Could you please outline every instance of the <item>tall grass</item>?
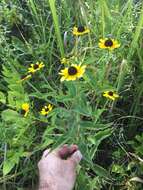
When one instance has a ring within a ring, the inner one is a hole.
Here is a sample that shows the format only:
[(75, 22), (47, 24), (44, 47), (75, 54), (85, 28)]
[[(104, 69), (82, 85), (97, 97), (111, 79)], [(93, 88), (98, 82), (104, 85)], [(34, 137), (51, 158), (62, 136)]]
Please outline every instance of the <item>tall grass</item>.
[(64, 52), (63, 41), (61, 35), (59, 24), (59, 21), (56, 8), (55, 1), (56, 0), (49, 0), (49, 3), (53, 19), (55, 31), (55, 33), (57, 37), (57, 39), (58, 45), (60, 49), (61, 57), (64, 57)]

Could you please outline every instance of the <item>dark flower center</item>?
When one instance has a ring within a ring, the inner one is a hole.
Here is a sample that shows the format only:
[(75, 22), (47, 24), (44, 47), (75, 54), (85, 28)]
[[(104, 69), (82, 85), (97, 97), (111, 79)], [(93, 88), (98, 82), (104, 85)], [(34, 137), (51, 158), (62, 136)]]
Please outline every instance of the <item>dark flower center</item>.
[(107, 39), (105, 42), (105, 46), (107, 47), (111, 47), (113, 45), (113, 41), (111, 39)]
[(113, 96), (113, 92), (111, 91), (109, 91), (108, 94), (109, 96)]
[(48, 112), (49, 110), (49, 108), (45, 108), (45, 111)]
[(78, 32), (84, 32), (85, 31), (85, 27), (83, 26), (79, 26), (78, 28)]
[(26, 110), (21, 109), (20, 112), (21, 115), (25, 115), (26, 111)]
[(73, 66), (72, 66), (68, 68), (68, 74), (71, 75), (75, 75), (77, 73), (77, 69)]
[(38, 64), (34, 64), (33, 68), (36, 69), (40, 68), (39, 67), (39, 65)]

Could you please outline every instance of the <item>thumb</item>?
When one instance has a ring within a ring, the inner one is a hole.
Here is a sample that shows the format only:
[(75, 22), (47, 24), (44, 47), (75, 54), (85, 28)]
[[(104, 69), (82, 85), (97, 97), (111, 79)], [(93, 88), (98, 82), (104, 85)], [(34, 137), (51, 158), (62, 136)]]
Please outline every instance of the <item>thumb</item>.
[(80, 151), (78, 149), (76, 152), (71, 155), (72, 156), (68, 158), (68, 161), (71, 163), (69, 164), (73, 163), (71, 164), (75, 167), (78, 165), (82, 158), (82, 155)]

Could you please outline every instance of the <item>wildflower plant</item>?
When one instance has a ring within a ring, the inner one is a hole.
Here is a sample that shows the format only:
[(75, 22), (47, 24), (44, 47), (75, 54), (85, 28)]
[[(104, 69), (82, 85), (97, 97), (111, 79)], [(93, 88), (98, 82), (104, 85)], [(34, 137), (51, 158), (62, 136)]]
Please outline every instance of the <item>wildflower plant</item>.
[(84, 26), (77, 26), (79, 27), (74, 27), (73, 30), (73, 35), (77, 36), (81, 36), (89, 33), (90, 31), (90, 29)]
[(105, 91), (103, 94), (103, 96), (110, 99), (114, 101), (115, 99), (119, 98), (119, 95), (113, 91)]
[(84, 65), (81, 66), (79, 63), (79, 65), (73, 64), (71, 66), (67, 67), (66, 68), (61, 70), (59, 74), (59, 75), (63, 76), (61, 78), (61, 82), (65, 80), (69, 81), (71, 80), (73, 81), (77, 79), (82, 77), (85, 71), (86, 66)]
[(28, 73), (32, 73), (32, 74), (36, 72), (37, 71), (38, 71), (44, 67), (44, 66), (43, 62), (38, 62), (34, 64), (31, 64), (29, 68), (28, 69)]
[(106, 39), (100, 39), (99, 42), (99, 48), (104, 49), (112, 50), (120, 47), (120, 45), (117, 40), (109, 38), (104, 38)]
[(52, 111), (53, 107), (51, 104), (47, 104), (49, 105), (44, 106), (41, 111), (40, 113), (45, 116), (48, 115), (49, 112)]
[[(83, 162), (78, 170), (78, 177), (75, 188), (76, 190), (87, 189), (114, 189), (122, 187), (127, 190), (131, 184), (130, 177), (141, 175), (139, 162), (137, 165), (138, 170), (132, 173), (130, 160), (140, 162), (140, 158), (141, 152), (138, 151), (138, 145), (129, 141), (127, 145), (126, 139), (133, 138), (137, 135), (138, 141), (142, 138), (138, 132), (141, 127), (142, 110), (140, 107), (142, 103), (142, 42), (143, 11), (141, 0), (137, 3), (134, 1), (120, 2), (117, 0), (94, 1), (86, 0), (70, 1), (66, 0), (59, 3), (52, 0), (40, 2), (31, 0), (23, 4), (16, 0), (8, 8), (3, 0), (0, 6), (0, 12), (3, 12), (1, 7), (6, 7), (7, 17), (11, 16), (10, 12), (13, 6), (19, 10), (17, 17), (22, 14), (18, 29), (5, 20), (0, 21), (0, 52), (1, 56), (0, 83), (0, 141), (1, 145), (0, 152), (1, 164), (0, 175), (1, 173), (0, 183), (6, 187), (13, 189), (21, 188), (28, 183), (31, 189), (36, 181), (37, 175), (35, 163), (40, 159), (41, 152), (49, 146), (53, 149), (66, 143), (73, 144), (77, 144), (83, 155)], [(63, 35), (66, 31), (68, 42), (65, 47), (63, 40)], [(130, 155), (129, 150), (135, 150), (137, 156)], [(121, 179), (117, 174), (121, 173)], [(18, 35), (13, 35), (13, 29), (16, 34)], [(23, 31), (22, 26), (26, 26)]]

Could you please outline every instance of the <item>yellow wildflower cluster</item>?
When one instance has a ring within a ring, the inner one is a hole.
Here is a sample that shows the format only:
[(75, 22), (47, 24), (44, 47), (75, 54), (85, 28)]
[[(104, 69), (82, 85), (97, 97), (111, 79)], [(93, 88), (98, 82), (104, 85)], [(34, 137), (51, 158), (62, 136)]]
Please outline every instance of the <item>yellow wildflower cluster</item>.
[(32, 77), (33, 74), (41, 69), (45, 66), (43, 63), (44, 62), (36, 62), (35, 64), (31, 64), (29, 68), (28, 69), (27, 74), (21, 76), (21, 77), (20, 81), (17, 82), (20, 82), (24, 81)]
[[(23, 103), (21, 106), (21, 111), (20, 109), (21, 116), (22, 114), (25, 118), (27, 116), (30, 110), (30, 106), (29, 103)], [(53, 107), (53, 105), (49, 104), (45, 106), (44, 106), (41, 111), (40, 110), (41, 115), (47, 116), (49, 113), (50, 112), (52, 111)]]
[[(72, 63), (71, 58), (73, 58), (74, 57), (67, 58), (65, 57), (61, 59), (61, 64), (66, 65), (65, 68), (60, 70), (59, 74), (61, 77), (61, 82), (66, 81), (73, 81), (83, 77), (84, 74), (87, 66), (85, 65)], [(104, 49), (112, 50), (120, 47), (120, 45), (117, 40), (110, 38), (102, 38), (104, 39), (100, 39), (98, 44), (99, 48)], [(40, 70), (45, 66), (43, 63), (44, 62), (36, 62), (35, 64), (31, 64), (30, 67), (29, 67), (26, 75), (21, 76), (21, 80), (19, 81), (23, 81), (28, 79), (31, 78), (34, 73)], [(88, 27), (84, 26), (80, 26), (76, 27), (75, 25), (72, 32), (74, 36), (79, 37), (77, 36), (82, 36), (90, 33), (90, 29)], [(115, 99), (119, 98), (119, 95), (113, 91), (109, 90), (108, 90), (103, 93), (103, 96), (114, 101)], [(51, 104), (47, 104), (49, 105), (44, 106), (41, 111), (40, 113), (45, 116), (53, 109), (53, 106)], [(23, 105), (22, 103), (22, 109), (21, 109), (24, 116), (25, 117), (26, 117), (29, 111), (29, 105), (28, 103), (24, 103)]]

